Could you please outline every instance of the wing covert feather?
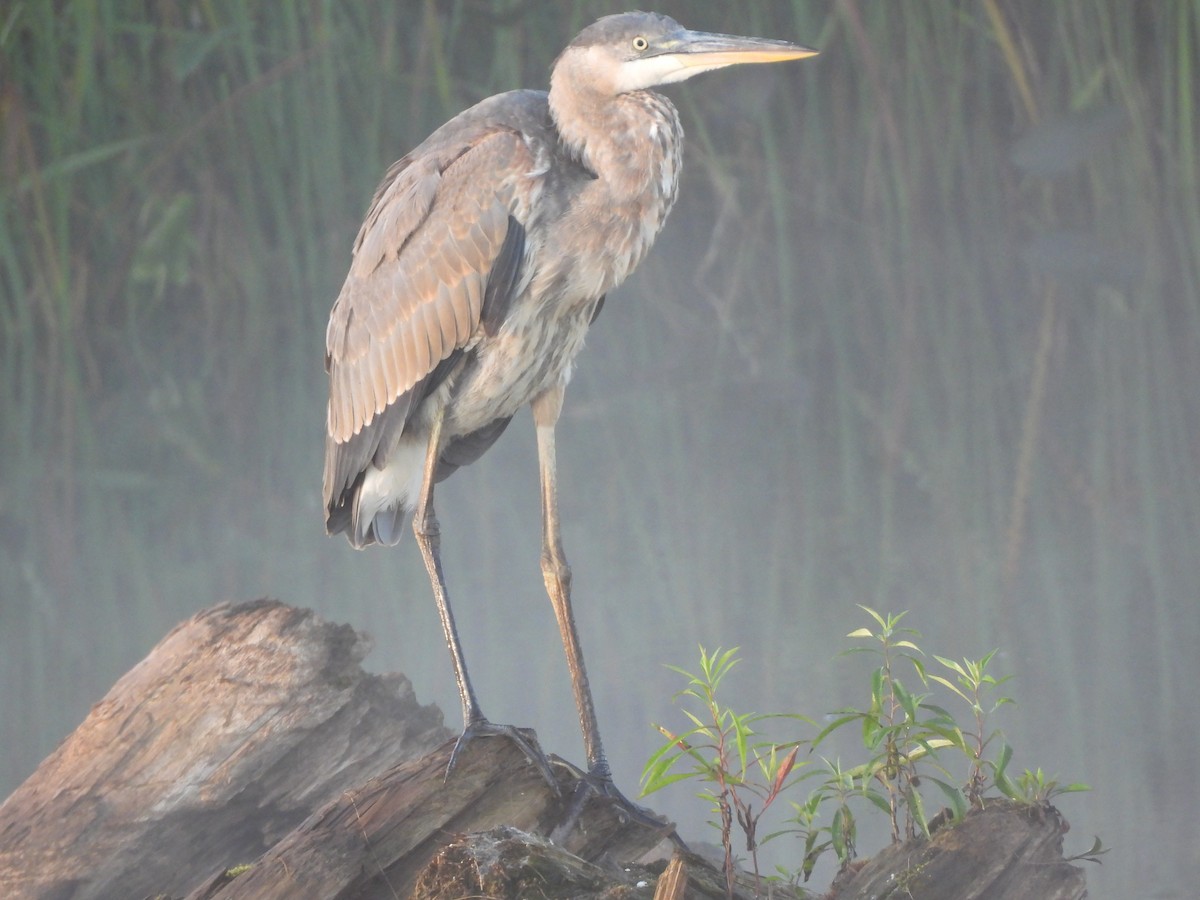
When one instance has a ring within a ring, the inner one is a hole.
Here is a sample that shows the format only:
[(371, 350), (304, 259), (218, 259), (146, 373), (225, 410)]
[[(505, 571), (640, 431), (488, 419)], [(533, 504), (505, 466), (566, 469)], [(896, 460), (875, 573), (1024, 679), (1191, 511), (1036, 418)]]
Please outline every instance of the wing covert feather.
[[(533, 155), (519, 133), (493, 125), (455, 145), (416, 158), (408, 157), (395, 164), (380, 188), (356, 240), (352, 266), (332, 311), (327, 334), (327, 359), (331, 388), (327, 420), (329, 436), (335, 444), (345, 443), (433, 372), (439, 362), (470, 343), (480, 324), (492, 270), (509, 236), (510, 222), (519, 222), (527, 214), (526, 201), (536, 167)], [(510, 292), (516, 285), (509, 272), (500, 274)], [(500, 268), (513, 267), (513, 260), (503, 259)]]

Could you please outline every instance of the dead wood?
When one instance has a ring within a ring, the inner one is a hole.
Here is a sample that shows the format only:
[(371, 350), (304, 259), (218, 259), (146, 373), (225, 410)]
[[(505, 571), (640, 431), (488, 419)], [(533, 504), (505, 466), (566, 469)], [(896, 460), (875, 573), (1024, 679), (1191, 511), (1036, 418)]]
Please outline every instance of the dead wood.
[[(552, 756), (561, 792), (556, 795), (510, 740), (488, 738), (472, 742), (460, 757), (450, 778), (444, 778), (452, 741), (422, 759), (411, 761), (340, 795), (273, 847), (245, 873), (214, 890), (198, 890), (188, 900), (234, 900), (238, 898), (345, 898), (389, 900), (412, 896), (418, 880), (430, 864), (442, 865), (442, 876), (431, 876), (433, 885), (445, 878), (447, 856), (437, 857), (442, 848), (460, 839), (503, 826), (518, 833), (548, 833), (559, 820), (578, 781), (579, 771)], [(571, 859), (580, 871), (603, 872), (593, 862), (635, 859), (657, 846), (665, 834), (622, 819), (609, 803), (589, 802), (565, 848), (558, 848), (541, 838), (530, 838), (526, 855), (551, 852), (556, 859)], [(574, 896), (530, 893), (523, 896)], [(430, 892), (414, 896), (446, 896)]]
[(1067, 823), (1051, 806), (1022, 806), (1006, 801), (993, 801), (983, 809), (971, 811), (960, 824), (937, 831), (930, 840), (916, 840), (893, 846), (855, 868), (855, 872), (836, 882), (829, 900), (992, 900), (1081, 900), (1087, 895), (1084, 871), (1064, 860), (1061, 847)]
[(359, 666), (370, 642), (348, 626), (326, 623), (311, 613), (266, 600), (206, 610), (173, 630), (94, 707), (84, 721), (0, 807), (0, 896), (7, 898), (137, 898), (162, 893), (182, 895), (216, 870), (256, 859), (317, 808), (403, 759), (421, 756), (450, 737), (437, 707), (420, 705), (404, 675), (368, 676)]
[[(609, 803), (590, 801), (564, 847), (546, 840), (579, 783), (580, 771), (553, 756), (557, 793), (509, 740), (485, 738), (468, 745), (449, 780), (444, 774), (453, 740), (436, 708), (419, 705), (403, 675), (369, 676), (360, 667), (368, 641), (355, 631), (269, 600), (208, 610), (175, 629), (94, 707), (84, 722), (0, 808), (0, 897), (27, 900), (89, 900), (95, 898), (354, 900), (480, 896), (536, 898), (723, 898), (724, 875), (701, 858), (678, 851), (667, 868), (662, 831), (626, 821)], [(1063, 822), (1052, 809), (995, 804), (927, 840), (892, 847), (841, 877), (829, 896), (844, 900), (944, 900), (948, 898), (1078, 900), (1085, 895), (1083, 873), (1061, 859)], [(755, 897), (756, 882), (744, 874), (737, 883), (739, 900)], [(659, 860), (644, 866), (634, 862), (658, 845)], [(780, 885), (771, 885), (770, 897), (795, 896)]]

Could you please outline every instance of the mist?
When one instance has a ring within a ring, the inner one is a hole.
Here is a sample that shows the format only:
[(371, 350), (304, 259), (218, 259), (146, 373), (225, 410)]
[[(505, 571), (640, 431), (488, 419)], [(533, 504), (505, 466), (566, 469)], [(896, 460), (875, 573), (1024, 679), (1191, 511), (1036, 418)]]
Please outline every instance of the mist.
[[(822, 716), (867, 699), (866, 661), (840, 655), (871, 609), (907, 613), (925, 650), (955, 659), (1000, 650), (993, 665), (1018, 703), (995, 712), (1019, 770), (1038, 767), (1093, 790), (1060, 798), (1070, 856), (1100, 837), (1113, 851), (1086, 872), (1092, 897), (1184, 897), (1198, 865), (1189, 763), (1196, 736), (1185, 693), (1200, 677), (1200, 391), (1200, 223), (1194, 83), (1200, 14), (1192, 3), (1004, 3), (1004, 34), (982, 4), (671, 3), (655, 6), (691, 28), (791, 39), (823, 51), (800, 64), (713, 73), (665, 91), (679, 107), (688, 139), (680, 199), (649, 259), (608, 299), (580, 357), (558, 428), (560, 509), (579, 629), (615, 780), (632, 797), (662, 726), (688, 727), (673, 696), (704, 648), (741, 648), (726, 700), (734, 709)], [(324, 328), (372, 191), (388, 165), (457, 111), (501, 89), (546, 87), (552, 59), (579, 29), (617, 3), (307, 4), (260, 11), (241, 4), (23, 4), (0, 16), (0, 793), (5, 797), (170, 628), (209, 605), (270, 595), (372, 635), (371, 670), (401, 672), (458, 727), (458, 694), (416, 543), (360, 552), (324, 534), (320, 490), (325, 411)], [(583, 753), (562, 649), (541, 578), (536, 448), (527, 411), (483, 458), (437, 488), (444, 565), (472, 676), (489, 719), (535, 728), (544, 748), (581, 764)], [(705, 806), (685, 784), (649, 798), (690, 839), (716, 841)], [(797, 868), (798, 843), (785, 837), (769, 846), (774, 862)]]

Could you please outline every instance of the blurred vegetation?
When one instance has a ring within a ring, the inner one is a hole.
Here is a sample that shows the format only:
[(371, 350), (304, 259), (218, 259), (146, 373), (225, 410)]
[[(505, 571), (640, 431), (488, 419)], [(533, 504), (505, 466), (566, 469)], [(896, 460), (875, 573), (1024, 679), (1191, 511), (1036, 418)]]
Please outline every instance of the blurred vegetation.
[[(756, 701), (778, 709), (842, 703), (817, 635), (843, 632), (861, 604), (917, 610), (936, 645), (1004, 646), (1026, 702), (1014, 731), (1049, 769), (1084, 773), (1095, 788), (1076, 827), (1114, 844), (1094, 896), (1170, 895), (1197, 860), (1176, 775), (1188, 772), (1195, 731), (1185, 705), (1198, 671), (1200, 536), (1200, 136), (1196, 96), (1200, 14), (1196, 0), (912, 2), (825, 0), (740, 4), (663, 1), (654, 6), (695, 28), (791, 38), (823, 48), (817, 60), (758, 72), (719, 72), (673, 93), (691, 139), (680, 205), (651, 258), (605, 309), (574, 383), (560, 436), (566, 534), (601, 713), (619, 777), (637, 778), (645, 725), (670, 698), (658, 664), (702, 642), (754, 648)], [(366, 203), (384, 168), (452, 113), (499, 89), (543, 85), (555, 53), (584, 23), (625, 6), (610, 2), (308, 2), (13, 0), (0, 9), (0, 785), (12, 788), (120, 674), (181, 617), (217, 601), (270, 593), (367, 627), (425, 694), (455, 706), (416, 554), (353, 553), (322, 536), (319, 494), (325, 321)], [(548, 746), (574, 722), (552, 620), (541, 604), (531, 440), (513, 434), (441, 492), (449, 576), (490, 715), (539, 726)], [(506, 652), (487, 638), (513, 627), (544, 654)], [(1153, 833), (1156, 854), (1130, 853)], [(796, 691), (827, 702), (789, 703)]]

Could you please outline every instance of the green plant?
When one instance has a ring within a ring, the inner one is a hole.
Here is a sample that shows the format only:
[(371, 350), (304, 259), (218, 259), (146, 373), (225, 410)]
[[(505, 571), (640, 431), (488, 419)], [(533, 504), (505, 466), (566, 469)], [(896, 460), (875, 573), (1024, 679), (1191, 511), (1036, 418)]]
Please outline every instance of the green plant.
[(1081, 861), (1087, 861), (1102, 864), (1102, 860), (1098, 858), (1108, 852), (1108, 848), (1104, 848), (1100, 839), (1098, 836), (1094, 838), (1093, 846), (1088, 850), (1082, 853), (1063, 858), (1066, 862)]
[[(926, 678), (948, 689), (970, 706), (975, 724), (974, 732), (964, 732), (955, 725), (953, 732), (954, 745), (968, 757), (970, 764), (965, 790), (967, 798), (972, 805), (979, 805), (988, 781), (984, 776), (986, 750), (993, 739), (1000, 735), (998, 729), (986, 734), (986, 717), (1002, 706), (1014, 702), (1011, 698), (1002, 696), (993, 701), (985, 701), (985, 695), (1010, 679), (1010, 675), (998, 679), (987, 673), (987, 668), (997, 651), (993, 650), (977, 661), (965, 658), (961, 663), (934, 654), (934, 659), (957, 676), (954, 681), (937, 674), (924, 673)], [(985, 702), (991, 703), (985, 708)]]
[(994, 773), (993, 781), (998, 790), (1011, 800), (1031, 806), (1046, 806), (1054, 797), (1064, 794), (1091, 790), (1090, 786), (1082, 783), (1060, 784), (1057, 779), (1047, 778), (1040, 767), (1035, 770), (1027, 769), (1014, 781), (1007, 776), (1005, 771), (1013, 753), (1011, 746), (1003, 744), (998, 758), (992, 765)]
[[(823, 853), (831, 851), (843, 870), (856, 858), (860, 810), (876, 808), (887, 817), (893, 841), (932, 833), (922, 788), (933, 783), (950, 806), (942, 817), (952, 823), (961, 820), (972, 806), (981, 807), (989, 788), (1022, 804), (1045, 808), (1056, 795), (1089, 789), (1083, 784), (1060, 785), (1037, 768), (1012, 781), (1005, 773), (1014, 752), (988, 717), (1014, 700), (994, 693), (1010, 677), (989, 673), (996, 650), (979, 659), (932, 657), (950, 676), (927, 672), (919, 632), (900, 624), (906, 613), (882, 614), (863, 606), (875, 625), (853, 630), (847, 637), (868, 642), (842, 654), (868, 652), (879, 660), (869, 675), (869, 701), (865, 708), (843, 707), (813, 739), (777, 742), (756, 730), (763, 721), (783, 718), (812, 723), (810, 718), (796, 714), (739, 714), (718, 700), (718, 689), (737, 661), (737, 648), (710, 654), (701, 646), (700, 674), (669, 665), (689, 682), (675, 697), (699, 702), (700, 711), (682, 710), (693, 726), (681, 735), (656, 725), (667, 741), (647, 760), (642, 777), (644, 796), (681, 780), (698, 779), (706, 785), (698, 795), (711, 804), (724, 849), (727, 893), (732, 896), (735, 873), (733, 824), (741, 828), (759, 883), (758, 847), (783, 834), (794, 834), (803, 841), (803, 858), (793, 873), (781, 868), (773, 880), (808, 881)], [(867, 761), (846, 767), (839, 758), (820, 757), (823, 764), (797, 773), (807, 762), (797, 759), (799, 747), (808, 742), (813, 750), (853, 723), (858, 726)], [(803, 802), (789, 801), (793, 812), (782, 828), (759, 837), (760, 820), (777, 799), (798, 781), (820, 779)], [(964, 727), (934, 696), (941, 689), (969, 706), (972, 722)], [(960, 785), (947, 767), (960, 754), (968, 763), (965, 783)], [(910, 669), (927, 693), (909, 689), (899, 675)], [(1092, 850), (1078, 858), (1091, 859), (1103, 852), (1098, 839)]]
[(866, 709), (845, 708), (813, 741), (814, 748), (835, 732), (851, 722), (859, 722), (863, 746), (872, 754), (867, 762), (853, 771), (864, 796), (888, 815), (894, 842), (901, 839), (901, 821), (907, 837), (913, 837), (918, 829), (928, 837), (929, 827), (919, 786), (918, 764), (923, 761), (933, 763), (948, 779), (930, 778), (946, 793), (957, 811), (963, 807), (961, 791), (950, 783), (948, 773), (935, 763), (937, 749), (954, 745), (958, 728), (951, 715), (942, 708), (927, 702), (928, 695), (911, 692), (900, 679), (896, 669), (902, 663), (910, 664), (921, 682), (925, 683), (924, 667), (919, 658), (922, 652), (912, 639), (921, 637), (917, 630), (898, 626), (905, 613), (883, 616), (866, 607), (861, 607), (877, 622), (878, 632), (863, 627), (850, 633), (848, 637), (867, 639), (877, 646), (851, 648), (847, 653), (867, 652), (879, 656), (880, 664), (871, 674), (870, 703)]
[[(825, 851), (831, 849), (838, 860), (840, 869), (844, 869), (856, 856), (857, 822), (850, 800), (860, 797), (878, 805), (881, 799), (877, 793), (861, 785), (861, 776), (856, 772), (843, 770), (839, 760), (826, 760), (823, 779), (819, 787), (811, 793), (803, 805), (793, 804), (795, 812), (792, 819), (795, 827), (789, 829), (804, 839), (804, 855), (800, 869), (805, 881), (809, 879), (818, 860)], [(832, 798), (836, 804), (828, 825), (814, 827), (818, 812)]]
[[(761, 738), (754, 727), (763, 720), (780, 718), (809, 720), (797, 715), (738, 714), (720, 704), (716, 695), (720, 683), (738, 662), (737, 648), (710, 654), (701, 645), (699, 675), (674, 666), (668, 666), (688, 679), (688, 686), (674, 696), (698, 701), (701, 711), (683, 710), (694, 726), (680, 735), (656, 725), (668, 741), (652, 754), (644, 768), (641, 781), (644, 796), (684, 779), (700, 779), (708, 785), (697, 795), (711, 803), (725, 854), (724, 863), (727, 896), (733, 896), (736, 871), (733, 847), (733, 824), (736, 819), (752, 861), (757, 884), (760, 879), (758, 826), (762, 816), (784, 790), (796, 765), (800, 742), (778, 743)], [(683, 771), (671, 771), (680, 762), (691, 762), (691, 767)]]
[[(1037, 809), (1057, 814), (1051, 802), (1055, 797), (1065, 794), (1092, 790), (1089, 785), (1082, 783), (1060, 784), (1056, 778), (1048, 778), (1040, 767), (1034, 770), (1027, 769), (1014, 781), (1007, 776), (1005, 771), (1011, 759), (1013, 750), (1007, 743), (1002, 743), (997, 759), (987, 763), (993, 771), (993, 782), (998, 790), (1012, 801)], [(1097, 836), (1088, 851), (1063, 858), (1066, 862), (1085, 861), (1101, 864), (1100, 857), (1108, 852), (1108, 848), (1104, 848), (1101, 839)]]

